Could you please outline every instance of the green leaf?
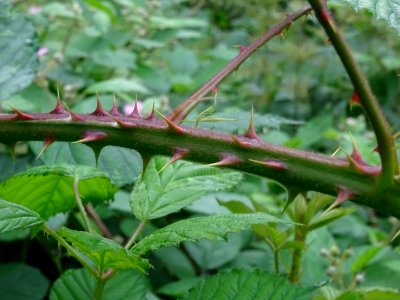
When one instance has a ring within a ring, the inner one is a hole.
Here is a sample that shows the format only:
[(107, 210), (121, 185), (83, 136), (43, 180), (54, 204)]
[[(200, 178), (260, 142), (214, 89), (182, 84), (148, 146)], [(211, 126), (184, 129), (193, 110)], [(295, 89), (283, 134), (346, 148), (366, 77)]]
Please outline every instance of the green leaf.
[(199, 282), (200, 278), (201, 277), (187, 277), (189, 278), (184, 278), (178, 281), (168, 283), (160, 287), (157, 291), (157, 293), (165, 295), (172, 297), (176, 299), (181, 298), (194, 286)]
[[(59, 164), (63, 163), (73, 165), (80, 165), (95, 166), (95, 157), (92, 149), (86, 145), (82, 144), (74, 144), (66, 142), (54, 142), (39, 158), (42, 162), (48, 165)], [(43, 142), (34, 141), (29, 143), (32, 150), (36, 156), (41, 152), (43, 146)]]
[(119, 186), (122, 186), (136, 182), (142, 173), (143, 163), (140, 155), (137, 151), (130, 149), (120, 147), (110, 146), (105, 146), (102, 150), (99, 156), (99, 162), (98, 164), (100, 169), (107, 173), (114, 183)]
[(131, 253), (114, 241), (103, 237), (97, 234), (72, 230), (65, 227), (62, 227), (55, 232), (64, 238), (82, 253), (88, 257), (102, 270), (110, 268), (119, 269), (135, 269), (142, 272), (146, 272), (149, 267), (148, 261), (139, 257), (138, 255)]
[(356, 209), (356, 207), (352, 207), (348, 208), (338, 208), (331, 210), (328, 212), (323, 214), (316, 218), (312, 220), (312, 222), (309, 226), (310, 231), (326, 225), (339, 219), (349, 214), (353, 213)]
[(252, 214), (234, 214), (214, 216), (198, 217), (184, 220), (176, 222), (156, 231), (143, 239), (135, 245), (132, 249), (133, 252), (142, 255), (148, 252), (164, 247), (179, 245), (180, 243), (190, 241), (195, 241), (203, 239), (216, 240), (222, 240), (226, 239), (228, 233), (242, 231), (240, 230), (250, 229), (253, 224), (266, 224), (271, 222), (275, 223), (284, 221), (270, 215), (263, 213), (254, 213)]
[(376, 246), (375, 247), (371, 247), (362, 252), (357, 255), (357, 259), (352, 263), (351, 270), (353, 274), (355, 274), (361, 271), (364, 267), (368, 265), (368, 263), (384, 248), (379, 246), (380, 247)]
[(336, 300), (399, 300), (400, 298), (400, 293), (397, 291), (387, 289), (373, 288), (374, 289), (370, 289), (363, 291), (349, 291), (342, 294), (338, 297), (334, 299)]
[(131, 203), (132, 211), (136, 217), (141, 220), (155, 219), (177, 211), (190, 204), (208, 192), (212, 192), (216, 191), (229, 189), (241, 181), (242, 176), (240, 173), (231, 171), (222, 171), (218, 168), (214, 168), (201, 165), (178, 161), (168, 167), (160, 173), (159, 172), (168, 161), (168, 159), (163, 157), (156, 157), (149, 162), (145, 173), (141, 182), (136, 185), (131, 195)]
[(251, 232), (247, 231), (228, 234), (226, 240), (208, 240), (204, 239), (194, 242), (186, 242), (184, 245), (185, 250), (196, 264), (201, 270), (214, 270), (228, 264), (240, 255), (241, 250), (245, 244), (249, 241), (248, 237), (251, 236)]
[(28, 86), (32, 81), (38, 68), (38, 54), (37, 56), (38, 42), (34, 28), (31, 24), (22, 14), (14, 13), (7, 1), (0, 1), (0, 50), (1, 54), (0, 59), (0, 99), (5, 100), (17, 92)]
[(12, 177), (0, 184), (0, 197), (8, 201), (20, 204), (36, 212), (45, 220), (59, 212), (68, 212), (76, 206), (76, 202), (73, 187), (74, 177), (78, 175), (79, 179), (79, 193), (85, 203), (91, 202), (95, 204), (112, 198), (116, 190), (115, 186), (105, 174), (97, 169), (84, 166), (55, 165), (51, 166), (39, 166), (18, 174)]
[(311, 295), (312, 289), (308, 289), (293, 285), (284, 278), (274, 274), (259, 270), (234, 270), (225, 272), (212, 276), (203, 278), (189, 293), (184, 299), (191, 300), (197, 299), (202, 300), (224, 299), (225, 300), (235, 299), (252, 300), (302, 300), (311, 299)]
[(49, 286), (49, 282), (38, 269), (32, 267), (24, 264), (16, 264), (0, 264), (0, 299), (15, 300), (39, 300), (44, 299)]
[(170, 247), (166, 248), (162, 248), (154, 252), (154, 256), (162, 262), (170, 274), (172, 274), (181, 279), (192, 277), (196, 277), (196, 272), (192, 263), (186, 255), (177, 247)]
[(341, 0), (339, 1), (347, 3), (357, 11), (364, 9), (366, 9), (374, 15), (378, 20), (381, 19), (385, 20), (389, 26), (397, 30), (398, 33), (400, 33), (400, 17), (399, 0), (362, 0), (364, 1), (356, 0)]
[(119, 50), (115, 51), (103, 49), (95, 52), (92, 55), (93, 62), (100, 65), (111, 68), (120, 69), (127, 68), (131, 69), (135, 68), (136, 64), (135, 65), (136, 58), (135, 53), (123, 50)]
[(118, 78), (111, 79), (95, 83), (91, 85), (86, 89), (86, 93), (112, 93), (131, 92), (135, 93), (148, 94), (149, 90), (142, 84), (138, 81), (134, 79)]
[(29, 228), (43, 224), (43, 221), (38, 214), (30, 210), (25, 207), (11, 202), (5, 201), (0, 199), (0, 233)]
[[(98, 167), (108, 175), (117, 186), (121, 186), (134, 183), (138, 178), (142, 172), (143, 163), (139, 153), (135, 150), (113, 146), (105, 146), (100, 153), (98, 163)], [(66, 163), (74, 165), (83, 165), (95, 167), (96, 165), (95, 157), (92, 149), (86, 145), (80, 144), (75, 144), (64, 142), (55, 142), (41, 155), (39, 159), (48, 165), (60, 163)], [(43, 146), (43, 142), (30, 142), (30, 146), (35, 154), (39, 154)]]
[[(96, 283), (96, 279), (85, 269), (70, 269), (61, 275), (60, 279), (57, 279), (52, 288), (50, 294), (50, 300), (72, 300), (93, 299)], [(103, 299), (123, 300), (128, 299), (145, 299), (146, 294), (149, 289), (149, 284), (145, 276), (133, 270), (124, 270), (119, 272), (106, 282), (103, 293)]]

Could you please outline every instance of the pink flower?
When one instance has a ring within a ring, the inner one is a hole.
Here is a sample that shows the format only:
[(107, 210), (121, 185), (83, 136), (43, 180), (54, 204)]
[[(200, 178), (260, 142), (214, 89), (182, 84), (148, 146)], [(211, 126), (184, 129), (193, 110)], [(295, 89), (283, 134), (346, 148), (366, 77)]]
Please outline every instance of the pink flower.
[(33, 5), (29, 7), (28, 12), (31, 15), (36, 15), (42, 12), (42, 7), (34, 5)]
[(48, 48), (46, 47), (41, 47), (37, 52), (38, 56), (41, 57), (42, 57), (48, 53)]

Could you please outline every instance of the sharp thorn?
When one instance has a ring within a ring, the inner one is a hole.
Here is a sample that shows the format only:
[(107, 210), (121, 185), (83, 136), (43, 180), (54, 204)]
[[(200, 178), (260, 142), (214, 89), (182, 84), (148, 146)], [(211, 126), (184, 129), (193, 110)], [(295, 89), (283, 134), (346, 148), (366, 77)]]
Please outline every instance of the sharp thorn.
[(153, 101), (153, 105), (152, 110), (150, 114), (146, 119), (146, 120), (151, 121), (157, 120), (155, 113), (156, 109), (155, 111), (155, 104)]
[(248, 160), (250, 161), (257, 164), (261, 165), (277, 170), (288, 170), (287, 165), (282, 162), (275, 160), (268, 160), (262, 161), (250, 159)]
[(98, 92), (97, 94), (96, 92), (97, 104), (95, 111), (91, 113), (91, 115), (100, 116), (106, 116), (106, 113), (104, 109), (103, 108), (102, 104), (100, 100)]
[(84, 117), (81, 116), (74, 112), (65, 104), (66, 107), (70, 115), (72, 120), (76, 121), (81, 122), (85, 120)]
[(242, 148), (246, 149), (250, 147), (250, 144), (246, 142), (240, 140), (238, 137), (233, 134), (229, 133), (229, 134), (231, 137), (234, 144)]
[(172, 157), (158, 172), (159, 175), (162, 172), (169, 166), (173, 163), (185, 157), (189, 152), (189, 150), (180, 148), (178, 148), (174, 150), (174, 153)]
[(116, 116), (114, 116), (111, 114), (107, 112), (105, 114), (115, 121), (121, 128), (130, 128), (134, 126), (136, 125), (134, 124), (128, 123), (123, 121)]
[(129, 117), (134, 118), (141, 118), (138, 108), (137, 99), (135, 102), (134, 108), (131, 114), (128, 115)]
[(63, 107), (61, 101), (59, 89), (58, 84), (57, 87), (57, 102), (56, 107), (49, 113), (52, 114), (65, 114), (66, 112)]
[(252, 105), (252, 110), (251, 115), (249, 127), (245, 134), (243, 136), (245, 137), (259, 141), (260, 141), (260, 138), (257, 136), (254, 123), (254, 110)]
[(27, 121), (36, 119), (34, 117), (19, 110), (11, 105), (9, 105), (13, 111), (16, 115), (17, 116), (13, 119), (16, 120), (22, 120)]
[(209, 166), (230, 166), (239, 164), (241, 161), (242, 160), (233, 155), (229, 154), (222, 154), (221, 156), (221, 160), (217, 162), (206, 165)]
[(178, 125), (177, 125), (171, 121), (166, 117), (159, 112), (160, 111), (155, 110), (158, 115), (166, 122), (170, 130), (178, 134), (183, 134), (185, 132), (184, 128)]
[(329, 206), (327, 210), (324, 211), (322, 215), (324, 215), (329, 212), (335, 208), (339, 205), (355, 196), (355, 194), (346, 188), (339, 188), (338, 190), (338, 194), (333, 204)]
[(109, 112), (111, 115), (116, 116), (120, 116), (122, 115), (118, 110), (116, 99), (114, 94), (113, 96), (113, 105)]
[(55, 138), (53, 137), (45, 137), (43, 144), (43, 146), (41, 150), (38, 155), (37, 154), (36, 160), (38, 160), (48, 148), (55, 140)]
[(105, 139), (107, 136), (107, 134), (103, 132), (99, 131), (88, 131), (84, 133), (83, 138), (83, 139), (73, 142), (74, 144), (79, 143), (84, 143), (98, 141)]
[(361, 173), (364, 174), (375, 176), (379, 175), (381, 172), (381, 168), (380, 166), (376, 166), (370, 165), (366, 162), (364, 160), (361, 155), (361, 154), (358, 149), (354, 138), (350, 132), (350, 136), (353, 150), (352, 149), (352, 154), (347, 156), (349, 162), (351, 166)]

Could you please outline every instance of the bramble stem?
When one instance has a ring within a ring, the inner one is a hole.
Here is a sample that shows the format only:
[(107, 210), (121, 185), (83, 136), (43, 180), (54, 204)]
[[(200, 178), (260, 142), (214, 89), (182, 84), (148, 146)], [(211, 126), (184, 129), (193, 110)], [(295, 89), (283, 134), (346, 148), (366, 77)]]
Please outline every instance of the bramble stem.
[(379, 191), (384, 191), (393, 184), (394, 175), (399, 174), (399, 169), (396, 151), (392, 131), (384, 116), (382, 111), (376, 99), (364, 74), (355, 60), (349, 47), (342, 33), (333, 19), (328, 9), (325, 1), (319, 0), (309, 0), (310, 3), (320, 23), (324, 29), (342, 62), (345, 69), (352, 82), (355, 91), (360, 99), (366, 115), (370, 122), (376, 137), (382, 165), (382, 172), (377, 183)]
[(308, 5), (293, 13), (288, 15), (286, 19), (271, 28), (260, 37), (248, 46), (242, 46), (239, 54), (207, 82), (203, 85), (192, 95), (173, 110), (167, 117), (173, 122), (178, 123), (182, 122), (189, 113), (199, 104), (208, 93), (218, 86), (218, 84), (234, 71), (238, 69), (240, 65), (256, 51), (267, 42), (274, 37), (281, 34), (283, 30), (289, 28), (292, 24), (295, 21), (310, 11), (311, 7)]

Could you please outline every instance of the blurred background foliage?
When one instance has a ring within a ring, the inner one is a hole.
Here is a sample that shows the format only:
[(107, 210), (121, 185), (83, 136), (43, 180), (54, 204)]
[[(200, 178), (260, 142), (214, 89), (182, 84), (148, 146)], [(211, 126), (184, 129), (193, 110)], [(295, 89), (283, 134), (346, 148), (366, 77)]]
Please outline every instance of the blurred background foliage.
[[(58, 85), (63, 103), (78, 113), (94, 111), (97, 91), (105, 108), (110, 108), (115, 94), (120, 109), (128, 115), (136, 98), (141, 102), (143, 115), (149, 114), (153, 104), (166, 114), (209, 79), (239, 52), (239, 46), (248, 44), (291, 12), (304, 5), (306, 1), (222, 0), (120, 0), (22, 1), (14, 0), (12, 9), (23, 14), (32, 22), (38, 37), (38, 70), (33, 82), (17, 94), (0, 100), (2, 111), (10, 111), (10, 104), (24, 111), (47, 112), (55, 105)], [(342, 156), (351, 152), (350, 132), (354, 137), (365, 159), (372, 163), (379, 163), (379, 156), (373, 152), (375, 140), (358, 106), (350, 111), (348, 106), (353, 90), (340, 62), (313, 15), (298, 20), (281, 38), (274, 38), (218, 87), (216, 117), (229, 118), (223, 122), (200, 122), (200, 126), (217, 130), (239, 132), (246, 129), (252, 105), (256, 113), (256, 124), (265, 141), (331, 154), (339, 147), (344, 148), (336, 154)], [(304, 269), (302, 283), (310, 286), (331, 278), (333, 287), (343, 289), (352, 285), (398, 287), (399, 272), (399, 253), (386, 246), (392, 230), (399, 226), (397, 220), (381, 218), (368, 209), (360, 209), (312, 235), (305, 260), (315, 267)], [(196, 282), (195, 274), (215, 272), (218, 268), (241, 267), (258, 267), (273, 271), (272, 253), (266, 245), (252, 240), (248, 233), (233, 235), (227, 243), (206, 241), (177, 248), (159, 250), (153, 259), (156, 267), (152, 275), (154, 288), (171, 297), (181, 294)], [(367, 11), (358, 12), (333, 0), (330, 5), (375, 93), (394, 130), (400, 130), (399, 80), (400, 60), (400, 37), (383, 22), (374, 21)], [(207, 214), (228, 210), (217, 201), (239, 200), (245, 203), (261, 203), (269, 211), (278, 213), (284, 205), (285, 192), (279, 185), (247, 175), (242, 183), (234, 191), (205, 197), (175, 218), (181, 218), (191, 214)], [(99, 207), (99, 213), (113, 230), (122, 236), (129, 235), (136, 222), (122, 215), (129, 210), (124, 203), (129, 187), (119, 191), (111, 208)], [(19, 145), (15, 163), (3, 152), (0, 160), (4, 179), (18, 171), (43, 162), (34, 160), (38, 147), (31, 143), (30, 148), (23, 144)], [(212, 94), (188, 119), (195, 120), (200, 112), (212, 105), (215, 98)], [(287, 267), (290, 251), (282, 251), (283, 265)], [(39, 240), (40, 246), (49, 249), (44, 239)], [(327, 287), (326, 300), (332, 291)], [(174, 279), (180, 283), (171, 286)], [(146, 230), (154, 230), (150, 224)], [(364, 252), (364, 260), (358, 261)], [(110, 224), (117, 219), (117, 225)]]

